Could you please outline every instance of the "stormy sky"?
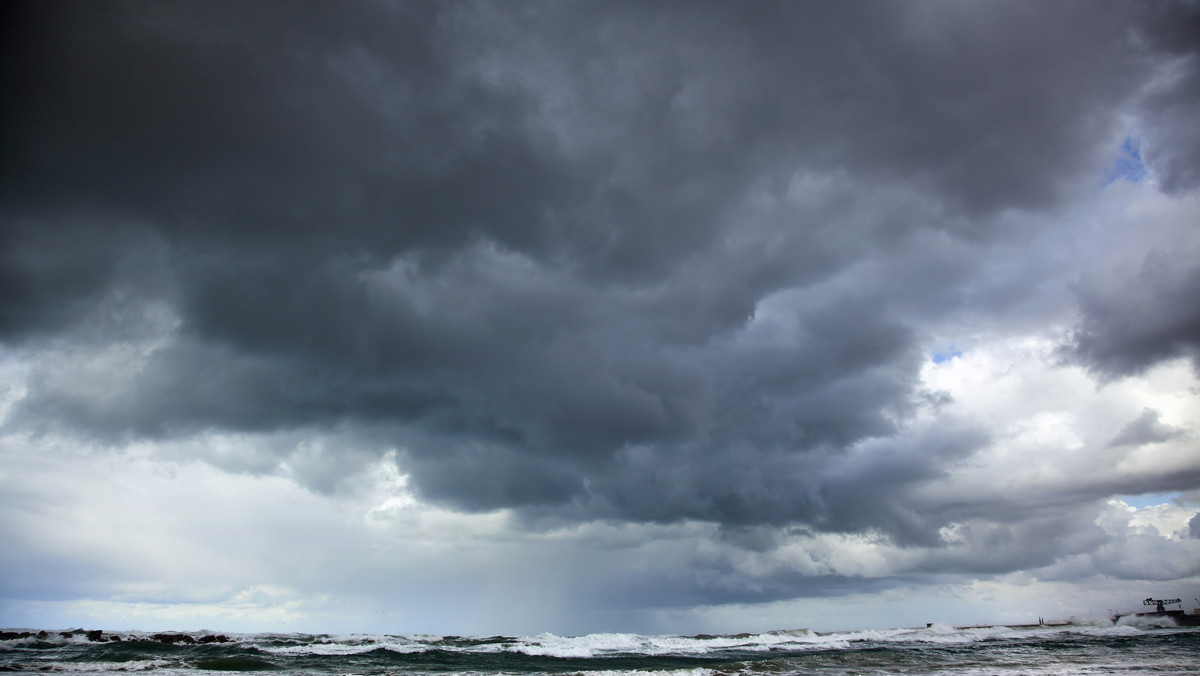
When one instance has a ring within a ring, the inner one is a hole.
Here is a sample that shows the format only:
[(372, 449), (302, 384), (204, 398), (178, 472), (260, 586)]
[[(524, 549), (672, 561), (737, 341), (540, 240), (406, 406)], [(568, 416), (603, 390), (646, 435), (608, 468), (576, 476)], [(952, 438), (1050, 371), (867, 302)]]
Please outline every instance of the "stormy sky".
[(796, 627), (829, 629), (1085, 616), (1154, 596), (1200, 596), (1200, 6), (1189, 2), (832, 2), (170, 2), (7, 3), (0, 46), (0, 624), (11, 626), (464, 633), (752, 631)]

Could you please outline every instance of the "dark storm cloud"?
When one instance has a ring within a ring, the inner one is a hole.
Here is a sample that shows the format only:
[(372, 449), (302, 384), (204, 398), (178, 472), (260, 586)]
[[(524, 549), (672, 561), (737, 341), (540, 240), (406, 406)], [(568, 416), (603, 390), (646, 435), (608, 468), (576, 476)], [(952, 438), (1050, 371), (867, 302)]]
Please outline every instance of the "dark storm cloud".
[(1147, 134), (1153, 146), (1152, 164), (1161, 178), (1162, 187), (1169, 192), (1184, 192), (1200, 185), (1200, 138), (1186, 131), (1186, 120), (1194, 120), (1200, 113), (1200, 8), (1194, 3), (1157, 3), (1152, 5), (1147, 21), (1159, 48), (1173, 59), (1171, 66), (1163, 76), (1162, 88), (1149, 96), (1145, 104)]
[[(1077, 289), (1084, 317), (1065, 353), (1107, 379), (1142, 372), (1162, 360), (1181, 357), (1191, 359), (1194, 368), (1200, 368), (1200, 308), (1193, 300), (1200, 291), (1200, 270), (1194, 262), (1194, 251), (1184, 248), (1177, 251), (1155, 251), (1145, 259), (1140, 272), (1125, 288), (1116, 288), (1110, 283), (1088, 283)], [(1200, 112), (1200, 10), (1193, 3), (1158, 3), (1146, 6), (1145, 35), (1152, 38), (1156, 53), (1165, 65), (1147, 85), (1148, 95), (1141, 103), (1146, 135), (1150, 145), (1149, 164), (1155, 168), (1162, 189), (1175, 194), (1195, 189), (1200, 183), (1200, 135), (1188, 131), (1183, 119), (1194, 119)]]
[(1106, 377), (1117, 377), (1141, 372), (1163, 360), (1182, 357), (1190, 359), (1194, 368), (1200, 368), (1200, 305), (1193, 300), (1200, 296), (1200, 268), (1189, 257), (1191, 252), (1184, 250), (1180, 252), (1159, 252), (1147, 258), (1138, 276), (1118, 288), (1111, 281), (1080, 287), (1078, 292), (1083, 318), (1064, 354)]
[[(14, 348), (63, 352), (36, 368), (13, 420), (107, 438), (168, 438), (214, 431), (338, 430), (377, 450), (396, 444), (421, 496), (467, 510), (524, 506), (537, 516), (665, 521), (700, 519), (741, 527), (799, 522), (830, 532), (880, 530), (906, 544), (932, 544), (949, 516), (921, 514), (909, 504), (910, 491), (987, 443), (985, 433), (952, 425), (917, 439), (900, 434), (921, 400), (922, 320), (1010, 303), (1002, 294), (964, 285), (974, 266), (916, 253), (930, 242), (947, 251), (1027, 236), (998, 226), (1003, 213), (1054, 211), (1098, 180), (1093, 171), (1136, 102), (1162, 119), (1146, 155), (1173, 191), (1187, 190), (1197, 134), (1184, 114), (1195, 101), (1188, 76), (1166, 77), (1191, 52), (1170, 21), (1138, 4), (1097, 8), (1085, 3), (587, 4), (117, 3), (22, 5), (4, 49), (0, 339)], [(1070, 354), (1103, 373), (1122, 374), (1195, 351), (1195, 266), (1148, 273), (1123, 297), (1078, 290), (1084, 317)], [(85, 388), (71, 344), (109, 350), (87, 364), (101, 385)]]
[(667, 521), (683, 516), (699, 520), (723, 522), (732, 526), (758, 524), (782, 526), (799, 519), (822, 530), (848, 532), (882, 529), (906, 544), (930, 543), (941, 524), (918, 513), (909, 493), (913, 486), (944, 475), (944, 469), (978, 449), (985, 441), (976, 430), (948, 428), (935, 435), (865, 444), (851, 452), (832, 445), (810, 450), (802, 442), (778, 440), (776, 447), (757, 447), (747, 440), (734, 447), (663, 449), (633, 449), (622, 454), (615, 471), (592, 477), (592, 486), (617, 515)]

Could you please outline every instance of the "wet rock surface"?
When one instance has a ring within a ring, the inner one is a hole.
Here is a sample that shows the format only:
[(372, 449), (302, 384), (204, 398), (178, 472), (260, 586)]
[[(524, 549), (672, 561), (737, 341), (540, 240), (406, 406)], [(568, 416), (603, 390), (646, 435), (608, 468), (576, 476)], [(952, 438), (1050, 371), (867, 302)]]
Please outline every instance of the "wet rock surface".
[[(128, 635), (124, 637), (118, 634), (106, 634), (101, 630), (71, 629), (55, 632), (59, 638), (69, 639), (82, 635), (90, 642), (119, 642), (127, 640), (143, 640), (152, 641), (168, 644), (205, 644), (230, 642), (229, 637), (223, 634), (207, 634), (195, 635), (179, 632), (162, 632), (144, 635)], [(18, 640), (32, 638), (38, 640), (46, 640), (52, 635), (45, 630), (35, 631), (22, 630), (24, 631), (0, 631), (0, 640)]]

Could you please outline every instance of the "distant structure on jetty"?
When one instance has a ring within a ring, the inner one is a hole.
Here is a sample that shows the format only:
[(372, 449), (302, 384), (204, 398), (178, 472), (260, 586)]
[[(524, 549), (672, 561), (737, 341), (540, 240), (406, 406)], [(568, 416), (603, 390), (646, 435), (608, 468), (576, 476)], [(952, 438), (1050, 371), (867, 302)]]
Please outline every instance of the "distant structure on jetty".
[(1114, 624), (1125, 617), (1132, 617), (1153, 619), (1165, 619), (1173, 621), (1177, 626), (1200, 626), (1200, 607), (1194, 608), (1191, 613), (1187, 613), (1181, 608), (1168, 610), (1165, 606), (1183, 603), (1178, 599), (1162, 599), (1146, 598), (1143, 602), (1143, 606), (1155, 606), (1155, 611), (1114, 613), (1111, 618)]

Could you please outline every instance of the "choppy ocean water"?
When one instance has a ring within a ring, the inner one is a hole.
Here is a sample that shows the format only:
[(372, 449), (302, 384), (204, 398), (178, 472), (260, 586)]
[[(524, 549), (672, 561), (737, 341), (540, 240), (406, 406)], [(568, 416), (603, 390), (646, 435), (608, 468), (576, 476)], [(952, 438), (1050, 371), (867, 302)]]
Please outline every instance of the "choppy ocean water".
[(632, 634), (597, 634), (570, 638), (551, 635), (478, 637), (373, 635), (227, 634), (228, 642), (197, 644), (163, 643), (138, 632), (124, 634), (120, 642), (93, 642), (81, 634), (63, 637), (54, 632), (42, 639), (31, 637), (0, 641), (0, 671), (35, 673), (162, 673), (272, 671), (293, 674), (448, 674), (491, 675), (578, 674), (592, 676), (725, 676), (763, 674), (1200, 674), (1200, 628), (1117, 626), (994, 627), (959, 629), (936, 625), (929, 628), (827, 633), (792, 630), (758, 634), (683, 636), (647, 636)]

